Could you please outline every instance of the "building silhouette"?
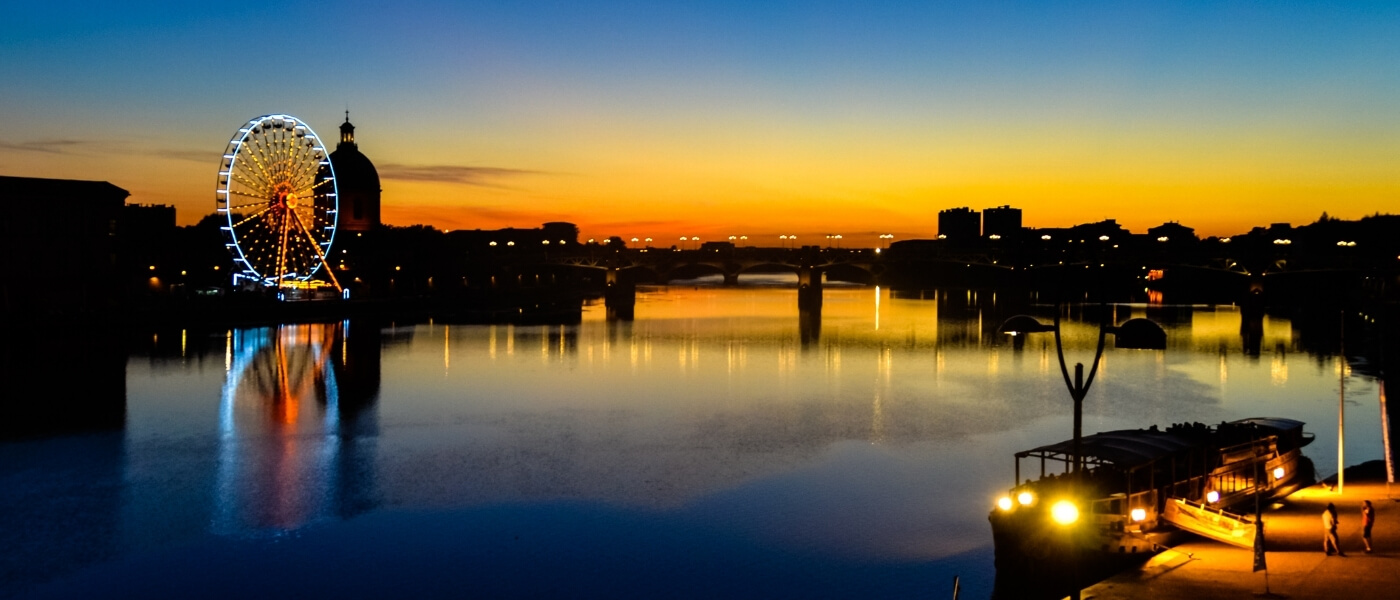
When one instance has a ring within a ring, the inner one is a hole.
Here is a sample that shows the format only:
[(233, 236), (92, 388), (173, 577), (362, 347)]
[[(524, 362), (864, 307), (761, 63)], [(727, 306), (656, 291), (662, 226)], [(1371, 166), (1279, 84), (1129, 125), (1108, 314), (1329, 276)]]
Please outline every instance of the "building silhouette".
[(349, 121), (347, 109), (346, 120), (340, 127), (341, 137), (336, 149), (330, 155), (335, 174), (339, 205), (337, 231), (343, 233), (372, 231), (381, 224), (381, 194), (380, 179), (374, 164), (358, 148), (354, 135), (355, 126)]
[(130, 193), (108, 182), (0, 176), (0, 201), (5, 208), (0, 214), (0, 254), (6, 257), (8, 264), (7, 280), (23, 284), (0, 286), (0, 307), (7, 316), (73, 316), (108, 312), (119, 307), (118, 238), (124, 203)]
[(938, 238), (959, 241), (970, 241), (979, 237), (981, 228), (980, 215), (977, 211), (973, 211), (967, 207), (944, 209), (939, 212)]
[(1022, 213), (1021, 209), (1004, 205), (998, 207), (988, 208), (983, 211), (982, 222), (982, 233), (984, 237), (998, 236), (1002, 239), (1017, 239), (1022, 232)]
[(1149, 241), (1158, 243), (1169, 249), (1178, 250), (1193, 245), (1200, 240), (1194, 229), (1174, 221), (1170, 221), (1161, 225), (1147, 229), (1147, 237)]
[(377, 252), (377, 237), (381, 237), (381, 194), (380, 179), (376, 168), (370, 159), (360, 152), (354, 136), (355, 127), (349, 120), (347, 109), (345, 122), (340, 125), (341, 138), (336, 148), (329, 156), (335, 174), (338, 206), (336, 234), (327, 261), (327, 266), (335, 271), (340, 282), (353, 290), (356, 295), (370, 291), (373, 277), (368, 271), (375, 270), (377, 257), (371, 255)]

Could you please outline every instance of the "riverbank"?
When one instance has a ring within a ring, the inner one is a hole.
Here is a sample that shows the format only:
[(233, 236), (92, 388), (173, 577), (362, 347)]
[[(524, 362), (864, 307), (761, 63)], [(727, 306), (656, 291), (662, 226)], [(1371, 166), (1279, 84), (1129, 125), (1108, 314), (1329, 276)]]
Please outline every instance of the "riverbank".
[[(1267, 544), (1267, 590), (1274, 596), (1262, 596), (1266, 591), (1265, 572), (1253, 572), (1253, 552), (1200, 538), (1159, 554), (1140, 569), (1119, 574), (1083, 591), (1083, 598), (1101, 600), (1152, 598), (1189, 598), (1193, 600), (1262, 597), (1302, 599), (1390, 597), (1400, 593), (1400, 485), (1387, 485), (1384, 461), (1373, 461), (1346, 469), (1342, 494), (1335, 491), (1335, 477), (1297, 492), (1267, 507), (1264, 512)], [(1339, 537), (1344, 556), (1328, 556), (1323, 553), (1321, 514), (1328, 503), (1336, 503), (1340, 518)], [(1363, 553), (1359, 508), (1364, 500), (1371, 500), (1376, 512), (1372, 554)]]

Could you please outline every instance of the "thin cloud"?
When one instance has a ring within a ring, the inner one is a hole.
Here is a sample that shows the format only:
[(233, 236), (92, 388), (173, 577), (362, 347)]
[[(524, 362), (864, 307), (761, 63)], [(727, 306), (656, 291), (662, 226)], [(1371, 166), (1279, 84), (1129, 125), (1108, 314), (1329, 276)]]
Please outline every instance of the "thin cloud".
[(495, 167), (482, 167), (451, 165), (429, 165), (419, 166), (396, 164), (381, 165), (378, 170), (382, 178), (395, 180), (439, 182), (483, 187), (504, 188), (499, 182), (503, 180), (543, 174), (543, 172), (531, 170)]
[(0, 141), (0, 149), (51, 154), (74, 155), (91, 155), (118, 152), (128, 152), (155, 157), (206, 163), (217, 163), (221, 153), (216, 152), (182, 149), (149, 149), (125, 143), (99, 140), (56, 139), (52, 140), (35, 140), (20, 142), (8, 142)]
[(419, 205), (384, 206), (385, 220), (395, 223), (434, 223), (447, 229), (494, 229), (502, 227), (519, 227), (526, 228), (537, 227), (542, 223), (550, 221), (569, 221), (559, 215), (542, 212), (491, 207), (456, 206), (450, 207)]
[(91, 145), (95, 142), (77, 140), (62, 139), (58, 140), (38, 140), (23, 142), (0, 142), (0, 149), (57, 154), (71, 154), (76, 149), (86, 145)]

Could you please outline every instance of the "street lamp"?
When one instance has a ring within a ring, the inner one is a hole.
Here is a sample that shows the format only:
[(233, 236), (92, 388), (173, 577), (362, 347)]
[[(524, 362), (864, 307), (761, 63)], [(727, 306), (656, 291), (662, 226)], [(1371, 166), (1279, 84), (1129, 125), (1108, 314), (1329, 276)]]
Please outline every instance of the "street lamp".
[(1166, 333), (1160, 326), (1146, 318), (1132, 318), (1115, 327), (1105, 322), (1100, 324), (1095, 354), (1087, 379), (1083, 376), (1083, 363), (1076, 363), (1072, 380), (1064, 355), (1060, 323), (1060, 306), (1057, 302), (1053, 325), (1046, 325), (1027, 315), (1016, 315), (1006, 320), (997, 331), (1015, 337), (1035, 333), (1054, 332), (1058, 359), (1063, 377), (1074, 403), (1073, 455), (1075, 473), (1080, 470), (1082, 461), (1080, 444), (1082, 433), (1082, 402), (1097, 372), (1098, 365), (1103, 354), (1107, 335), (1115, 335), (1115, 348), (1163, 350), (1166, 346)]

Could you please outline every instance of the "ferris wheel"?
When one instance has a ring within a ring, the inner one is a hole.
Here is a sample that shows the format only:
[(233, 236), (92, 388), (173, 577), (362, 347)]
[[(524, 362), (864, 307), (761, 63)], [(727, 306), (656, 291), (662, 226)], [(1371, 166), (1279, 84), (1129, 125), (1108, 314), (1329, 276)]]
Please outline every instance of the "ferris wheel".
[(335, 289), (341, 288), (326, 260), (336, 229), (338, 199), (333, 169), (327, 152), (319, 137), (301, 120), (285, 114), (271, 114), (252, 119), (239, 128), (228, 144), (222, 158), (216, 193), (217, 213), (226, 218), (222, 228), (226, 245), (243, 271), (234, 277), (249, 279), (270, 287), (309, 287), (325, 284), (311, 279), (323, 265)]

